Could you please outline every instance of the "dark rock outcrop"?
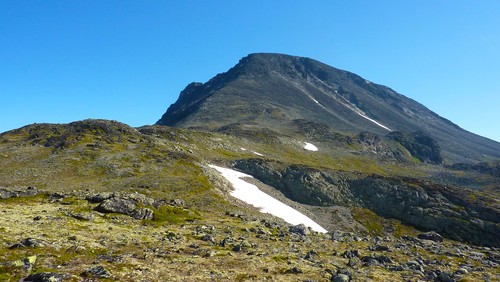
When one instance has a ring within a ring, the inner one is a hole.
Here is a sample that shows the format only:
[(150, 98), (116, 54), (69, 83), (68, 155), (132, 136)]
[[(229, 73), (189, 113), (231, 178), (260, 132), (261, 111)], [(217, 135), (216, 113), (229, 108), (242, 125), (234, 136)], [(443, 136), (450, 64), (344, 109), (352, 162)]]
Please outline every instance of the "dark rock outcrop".
[(411, 155), (419, 160), (424, 163), (441, 164), (443, 163), (443, 158), (441, 154), (441, 149), (435, 139), (421, 131), (414, 132), (412, 133), (395, 131), (388, 134), (387, 135), (388, 138), (394, 140), (399, 143), (408, 150)]
[(290, 198), (299, 202), (311, 205), (336, 205), (361, 206), (369, 209), (382, 216), (400, 220), (405, 223), (422, 229), (433, 230), (449, 238), (471, 242), (475, 244), (493, 246), (500, 246), (500, 209), (494, 200), (486, 194), (466, 189), (434, 184), (410, 178), (394, 178), (371, 175), (351, 174), (343, 172), (326, 170), (320, 171), (309, 167), (293, 165), (287, 166), (258, 159), (246, 159), (235, 162), (235, 167), (269, 185), (273, 186), (282, 191)]

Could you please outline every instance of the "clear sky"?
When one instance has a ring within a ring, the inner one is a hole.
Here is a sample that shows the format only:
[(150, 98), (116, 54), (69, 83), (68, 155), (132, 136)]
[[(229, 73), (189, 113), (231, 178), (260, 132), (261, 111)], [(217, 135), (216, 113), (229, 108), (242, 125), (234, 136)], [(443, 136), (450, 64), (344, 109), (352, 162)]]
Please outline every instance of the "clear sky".
[(0, 133), (32, 123), (64, 123), (89, 118), (113, 119), (135, 126), (155, 123), (189, 82), (195, 81), (204, 82), (218, 73), (226, 71), (250, 52), (271, 52), (310, 57), (335, 67), (353, 72), (373, 82), (386, 85), (417, 101), (469, 131), (500, 141), (500, 0), (460, 0), (302, 1), (255, 0), (249, 1), (188, 0), (170, 1), (84, 0), (66, 1), (1, 0), (0, 8)]

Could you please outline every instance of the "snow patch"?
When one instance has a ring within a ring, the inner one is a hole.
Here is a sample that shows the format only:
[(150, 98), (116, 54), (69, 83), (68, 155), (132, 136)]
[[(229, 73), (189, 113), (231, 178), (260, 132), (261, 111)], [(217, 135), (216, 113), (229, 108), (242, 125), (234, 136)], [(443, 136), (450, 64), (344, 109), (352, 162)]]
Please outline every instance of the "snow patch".
[(264, 156), (264, 155), (258, 152), (254, 152), (256, 151), (252, 152), (256, 155), (260, 156)]
[(314, 145), (310, 143), (306, 142), (305, 141), (304, 149), (311, 151), (318, 151), (318, 148)]
[(293, 225), (303, 224), (311, 228), (312, 230), (323, 233), (327, 233), (327, 230), (322, 227), (308, 217), (298, 211), (265, 193), (258, 189), (258, 187), (243, 180), (242, 178), (246, 177), (253, 178), (252, 176), (234, 170), (213, 165), (209, 165), (210, 167), (215, 169), (225, 178), (231, 183), (234, 189), (230, 194), (234, 197), (239, 199), (260, 209), (261, 213), (268, 213), (278, 217)]
[(385, 129), (389, 131), (393, 131), (391, 129), (376, 121), (366, 116), (359, 112), (357, 112), (360, 116), (368, 120)]
[(240, 148), (242, 151), (246, 151), (247, 149), (242, 147)]

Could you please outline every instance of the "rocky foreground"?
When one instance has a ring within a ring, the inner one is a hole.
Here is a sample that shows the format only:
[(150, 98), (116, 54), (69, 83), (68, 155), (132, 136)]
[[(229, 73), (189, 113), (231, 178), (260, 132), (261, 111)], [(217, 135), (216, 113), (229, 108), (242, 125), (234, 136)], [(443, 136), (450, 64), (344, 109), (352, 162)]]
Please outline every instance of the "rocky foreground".
[(229, 207), (224, 214), (213, 214), (191, 210), (188, 204), (180, 199), (156, 199), (143, 194), (128, 192), (100, 193), (89, 191), (56, 193), (43, 191), (30, 187), (21, 189), (0, 188), (0, 281), (253, 281), (500, 281), (500, 252), (498, 248), (479, 247), (445, 239), (435, 232), (424, 233), (413, 230), (379, 236), (350, 232), (334, 231), (327, 234), (316, 233), (302, 226), (291, 226), (271, 217), (247, 210), (243, 212)]

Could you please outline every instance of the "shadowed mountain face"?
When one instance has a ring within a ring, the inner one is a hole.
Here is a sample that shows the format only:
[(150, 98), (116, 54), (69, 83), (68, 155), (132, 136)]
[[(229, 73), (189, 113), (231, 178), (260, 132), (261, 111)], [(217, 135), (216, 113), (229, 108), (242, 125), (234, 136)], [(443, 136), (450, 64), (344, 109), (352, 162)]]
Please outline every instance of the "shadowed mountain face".
[(350, 135), (366, 132), (371, 132), (383, 136), (395, 131), (401, 133), (389, 135), (389, 140), (396, 136), (405, 136), (419, 132), (424, 132), (432, 138), (429, 142), (437, 142), (447, 162), (464, 162), (496, 159), (500, 158), (500, 143), (487, 139), (464, 130), (433, 112), (417, 102), (404, 96), (385, 86), (375, 84), (352, 73), (334, 68), (312, 59), (278, 54), (251, 54), (243, 59), (235, 66), (225, 73), (219, 74), (205, 83), (192, 83), (182, 91), (178, 100), (170, 106), (157, 124), (184, 127), (193, 127), (216, 131), (235, 127), (246, 130), (269, 130), (282, 134), (289, 135), (297, 132), (297, 124), (314, 123), (332, 132)]

